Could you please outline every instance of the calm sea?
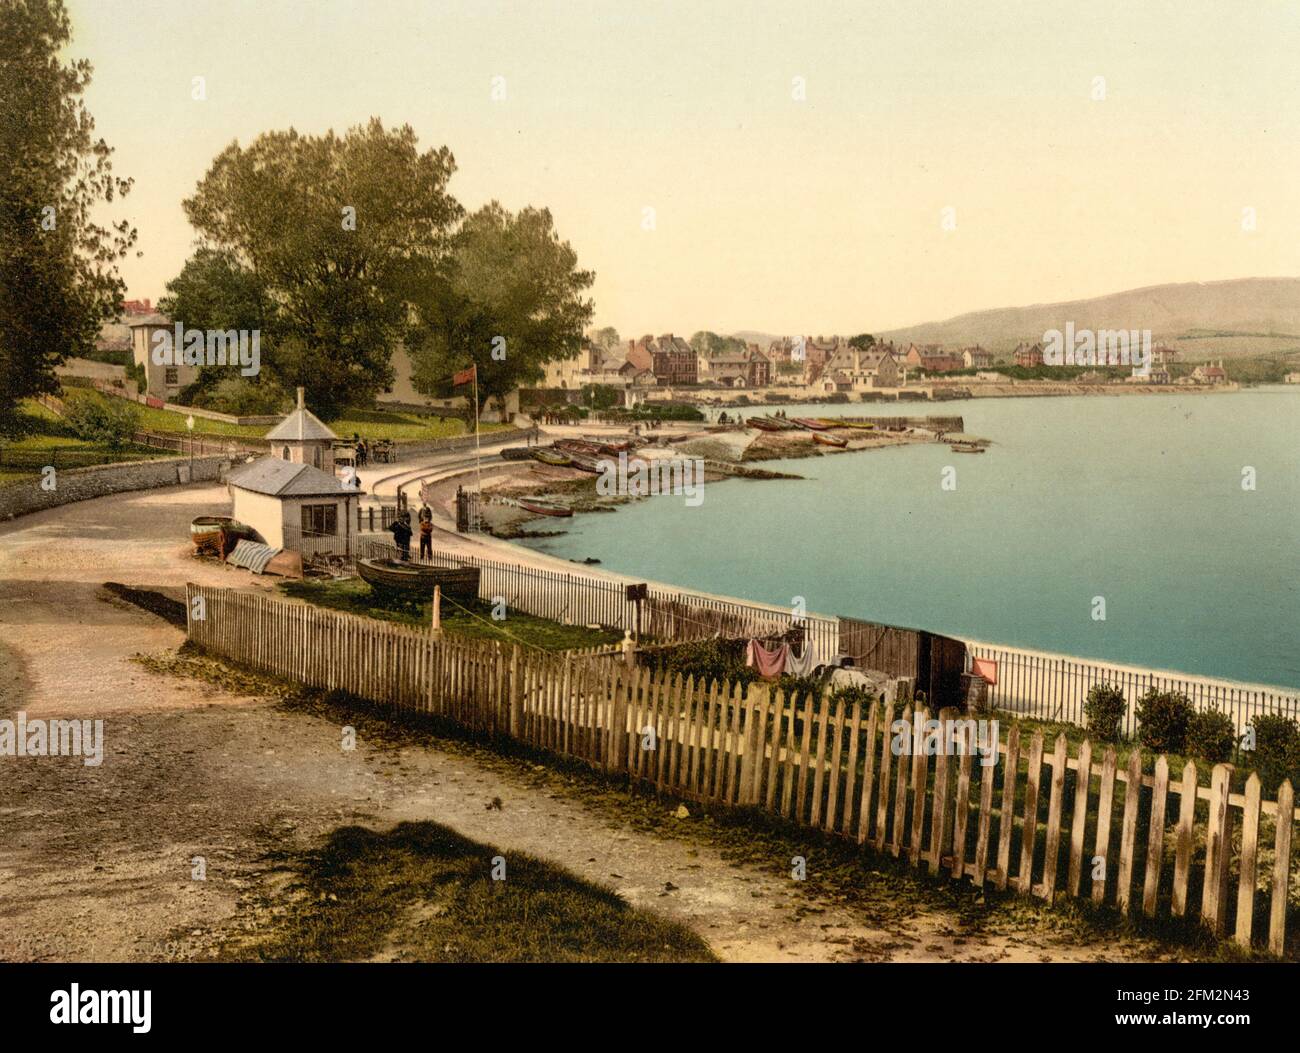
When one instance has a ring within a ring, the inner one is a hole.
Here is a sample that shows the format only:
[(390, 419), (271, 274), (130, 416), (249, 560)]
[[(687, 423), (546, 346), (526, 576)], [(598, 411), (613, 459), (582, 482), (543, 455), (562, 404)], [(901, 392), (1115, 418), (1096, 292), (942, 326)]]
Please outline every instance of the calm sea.
[[(926, 445), (762, 464), (800, 474), (804, 480), (709, 483), (699, 508), (670, 496), (644, 499), (608, 515), (575, 516), (563, 537), (531, 540), (532, 547), (565, 558), (597, 557), (609, 570), (782, 605), (804, 596), (808, 611), (846, 615), (995, 642), (1256, 682), (1300, 687), (1300, 387), (1211, 396), (1099, 397), (968, 400), (929, 406), (930, 412), (962, 414), (967, 431), (995, 443), (983, 456), (955, 455), (946, 446)], [(857, 404), (787, 408), (791, 415), (883, 415), (927, 410)], [(940, 488), (945, 466), (956, 470), (956, 490)], [(1105, 621), (1093, 619), (1095, 596), (1105, 600)], [(1243, 472), (1254, 469), (1255, 490), (1243, 489)]]

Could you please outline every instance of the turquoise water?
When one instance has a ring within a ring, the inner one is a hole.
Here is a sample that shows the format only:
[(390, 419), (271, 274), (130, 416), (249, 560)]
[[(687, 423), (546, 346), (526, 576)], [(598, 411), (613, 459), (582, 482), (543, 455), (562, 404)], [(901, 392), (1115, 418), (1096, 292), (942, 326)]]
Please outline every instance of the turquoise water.
[[(608, 515), (575, 516), (565, 536), (529, 541), (534, 548), (566, 558), (598, 557), (609, 570), (782, 605), (804, 596), (808, 611), (848, 615), (989, 641), (1254, 682), (1300, 685), (1300, 388), (1268, 388), (1215, 396), (1091, 397), (970, 400), (933, 405), (930, 412), (962, 414), (967, 431), (995, 442), (983, 456), (954, 455), (945, 445), (924, 445), (762, 464), (806, 476), (802, 481), (729, 481), (707, 485), (701, 506), (688, 509), (680, 496), (649, 497)], [(852, 406), (789, 407), (790, 415), (925, 413), (925, 407)], [(939, 484), (945, 465), (956, 469), (956, 491), (944, 491)], [(1241, 488), (1246, 465), (1256, 469), (1256, 491)], [(1093, 597), (1105, 597), (1105, 621), (1093, 620)]]

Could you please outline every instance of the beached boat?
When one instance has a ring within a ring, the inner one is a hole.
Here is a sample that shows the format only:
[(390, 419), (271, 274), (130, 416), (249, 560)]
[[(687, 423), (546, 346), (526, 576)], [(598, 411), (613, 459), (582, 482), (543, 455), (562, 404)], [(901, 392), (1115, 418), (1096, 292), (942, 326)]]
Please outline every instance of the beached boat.
[(984, 446), (977, 444), (956, 443), (958, 444), (950, 444), (950, 451), (958, 453), (964, 453), (981, 454), (986, 451)]
[[(568, 454), (570, 466), (576, 469), (594, 474), (601, 474), (604, 470), (601, 463), (601, 458), (573, 451)], [(609, 463), (607, 457), (604, 462)]]
[(375, 589), (413, 593), (430, 596), (435, 586), (440, 586), (444, 595), (465, 600), (477, 599), (481, 571), (474, 567), (458, 567), (450, 568), (397, 560), (364, 558), (356, 561), (359, 576)]
[(500, 455), (504, 460), (511, 461), (523, 461), (533, 459), (533, 448), (528, 446), (520, 447), (507, 447), (500, 450)]
[(776, 432), (782, 430), (780, 427), (772, 423), (768, 419), (761, 417), (751, 417), (746, 419), (746, 423), (749, 427), (768, 432)]
[(209, 552), (221, 556), (233, 549), (238, 540), (255, 540), (258, 534), (252, 527), (225, 516), (200, 516), (193, 519), (190, 526), (191, 541), (199, 552)]
[(823, 431), (833, 426), (819, 419), (807, 418), (793, 418), (793, 422), (798, 426), (804, 429), (814, 431)]
[(820, 422), (829, 427), (850, 428), (865, 430), (874, 430), (876, 426), (874, 423), (859, 421), (854, 421), (841, 418), (819, 418)]
[(542, 463), (554, 466), (566, 466), (570, 464), (570, 458), (559, 450), (543, 447), (534, 448), (532, 455), (534, 459)]
[(600, 444), (579, 439), (564, 439), (558, 441), (554, 444), (555, 448), (562, 451), (567, 455), (574, 453), (586, 456), (599, 456), (604, 452)]
[(848, 443), (847, 439), (842, 438), (823, 432), (815, 431), (811, 434), (814, 442), (824, 445), (839, 448), (843, 448), (847, 447)]
[(517, 504), (527, 511), (540, 515), (556, 517), (571, 517), (573, 513), (572, 509), (548, 500), (540, 498), (527, 497), (517, 499)]

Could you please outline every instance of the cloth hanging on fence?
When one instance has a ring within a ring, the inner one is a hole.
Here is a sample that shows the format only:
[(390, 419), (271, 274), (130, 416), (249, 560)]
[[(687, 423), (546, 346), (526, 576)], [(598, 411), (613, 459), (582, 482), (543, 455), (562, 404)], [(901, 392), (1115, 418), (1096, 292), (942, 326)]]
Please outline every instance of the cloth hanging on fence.
[(787, 645), (788, 654), (785, 669), (785, 674), (802, 677), (810, 675), (814, 668), (814, 658), (813, 649), (809, 640), (805, 637), (802, 643), (803, 652), (801, 656), (795, 655), (793, 646)]
[(775, 650), (767, 650), (756, 639), (749, 639), (746, 652), (746, 665), (757, 669), (760, 675), (766, 679), (772, 679), (781, 675), (785, 668), (789, 655), (789, 646), (783, 643)]

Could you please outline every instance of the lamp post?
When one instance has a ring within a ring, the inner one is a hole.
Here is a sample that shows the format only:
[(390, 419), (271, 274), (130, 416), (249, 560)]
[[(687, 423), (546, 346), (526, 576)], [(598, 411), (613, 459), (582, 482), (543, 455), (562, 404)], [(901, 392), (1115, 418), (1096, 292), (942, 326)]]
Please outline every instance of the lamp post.
[(191, 479), (192, 477), (192, 465), (194, 453), (193, 444), (193, 432), (195, 424), (194, 416), (191, 414), (187, 416), (186, 425), (189, 435), (189, 450), (191, 469)]

